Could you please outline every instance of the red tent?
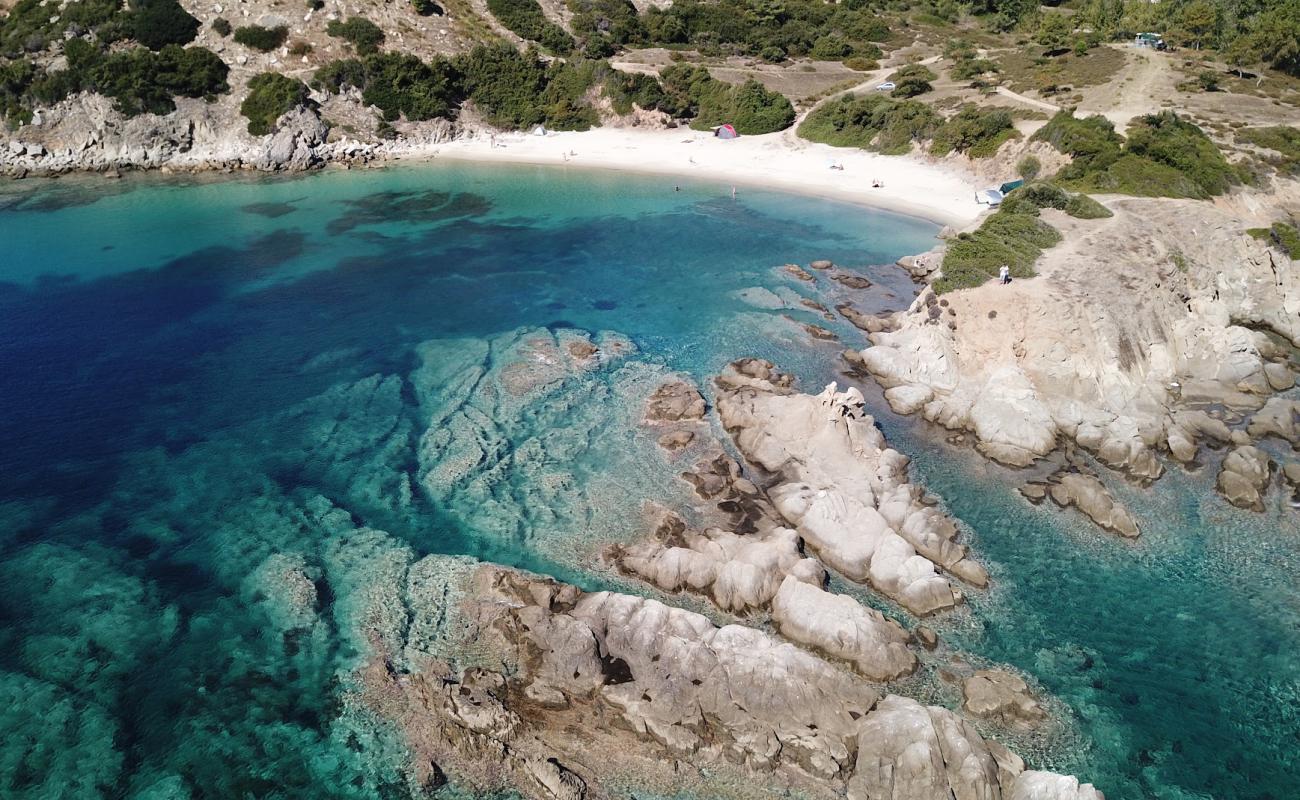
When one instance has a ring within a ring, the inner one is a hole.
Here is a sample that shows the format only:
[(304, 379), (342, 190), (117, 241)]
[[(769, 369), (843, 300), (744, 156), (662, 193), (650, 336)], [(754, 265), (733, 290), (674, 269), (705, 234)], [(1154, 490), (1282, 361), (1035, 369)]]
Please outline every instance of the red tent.
[(734, 139), (740, 136), (731, 124), (724, 124), (714, 129), (715, 136), (722, 139)]

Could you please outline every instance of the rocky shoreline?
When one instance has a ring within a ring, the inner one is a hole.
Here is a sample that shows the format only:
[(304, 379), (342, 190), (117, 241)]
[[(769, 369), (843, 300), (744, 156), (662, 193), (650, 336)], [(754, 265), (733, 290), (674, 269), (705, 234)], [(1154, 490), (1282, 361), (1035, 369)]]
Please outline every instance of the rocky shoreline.
[[(1044, 254), (1036, 277), (1004, 286), (993, 283), (940, 297), (927, 285), (908, 309), (880, 318), (855, 315), (848, 318), (867, 333), (872, 346), (844, 354), (853, 368), (880, 382), (894, 412), (919, 415), (947, 429), (971, 435), (983, 455), (1014, 468), (1027, 466), (1068, 444), (1089, 452), (1097, 461), (1144, 485), (1161, 477), (1166, 458), (1194, 468), (1203, 447), (1244, 446), (1270, 435), (1295, 445), (1294, 402), (1279, 395), (1295, 386), (1300, 330), (1299, 274), (1285, 254), (1246, 235), (1252, 217), (1230, 208), (1192, 201), (1107, 197), (1114, 218), (1083, 222), (1049, 210), (1042, 213), (1066, 233), (1065, 242)], [(1234, 475), (1218, 483), (1232, 502), (1257, 510), (1269, 477), (1268, 456), (1259, 467), (1231, 457), (1224, 468)], [(899, 262), (921, 282), (934, 280), (943, 247)], [(1098, 506), (1099, 524), (1131, 537), (1136, 526)], [(1076, 476), (1066, 482), (1094, 497), (1097, 489)], [(1058, 480), (1052, 498), (1067, 505)]]
[(179, 99), (177, 112), (166, 115), (144, 114), (127, 119), (113, 109), (110, 99), (88, 94), (75, 96), (44, 112), (0, 145), (0, 176), (12, 178), (49, 177), (77, 173), (100, 173), (113, 178), (128, 170), (169, 172), (306, 171), (331, 165), (362, 166), (430, 152), (430, 148), (473, 133), (445, 119), (408, 126), (408, 132), (392, 140), (362, 141), (337, 133), (317, 110), (299, 107), (281, 117), (274, 133), (256, 138), (245, 131), (243, 119), (222, 103), (209, 104), (199, 100)]

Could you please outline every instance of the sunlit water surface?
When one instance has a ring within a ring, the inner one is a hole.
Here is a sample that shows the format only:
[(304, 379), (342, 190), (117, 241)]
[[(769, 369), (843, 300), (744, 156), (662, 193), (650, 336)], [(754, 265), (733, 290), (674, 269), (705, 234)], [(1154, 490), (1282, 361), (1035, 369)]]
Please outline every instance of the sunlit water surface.
[[(823, 276), (814, 290), (778, 268), (828, 257), (875, 282), (852, 298), (866, 312), (906, 304), (914, 290), (893, 260), (931, 246), (933, 224), (824, 201), (661, 179), (539, 169), (432, 165), (287, 179), (64, 181), (0, 195), (0, 731), (0, 797), (405, 797), (401, 739), (349, 699), (349, 676), (371, 649), (357, 623), (392, 560), (445, 552), (514, 564), (596, 587), (608, 579), (586, 570), (596, 547), (641, 531), (643, 501), (684, 502), (686, 488), (639, 419), (644, 398), (670, 371), (706, 381), (731, 359), (752, 354), (772, 359), (812, 389), (837, 375), (839, 343), (814, 343), (800, 324), (817, 323), (860, 345), (856, 332), (800, 303), (810, 297), (831, 308), (850, 294)], [(1030, 757), (1098, 784), (1111, 798), (1292, 798), (1300, 781), (1299, 530), (1280, 494), (1264, 516), (1229, 508), (1212, 491), (1213, 465), (1139, 490), (1107, 476), (1144, 525), (1141, 541), (1128, 545), (1048, 507), (1032, 508), (1014, 493), (1017, 477), (878, 407), (879, 422), (922, 479), (969, 527), (997, 582), (938, 628), (953, 647), (1028, 671), (1059, 702), (1069, 733)], [(581, 336), (618, 355), (518, 396), (502, 389)], [(305, 576), (306, 609), (280, 603), (291, 575)]]

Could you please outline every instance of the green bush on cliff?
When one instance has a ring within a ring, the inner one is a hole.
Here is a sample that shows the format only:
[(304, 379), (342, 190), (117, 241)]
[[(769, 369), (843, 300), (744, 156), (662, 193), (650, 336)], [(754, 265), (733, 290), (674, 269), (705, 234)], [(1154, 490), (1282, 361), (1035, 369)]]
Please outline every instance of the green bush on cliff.
[(771, 59), (777, 56), (796, 58), (808, 56), (838, 60), (855, 57), (871, 59), (880, 57), (880, 50), (872, 43), (887, 40), (889, 28), (875, 11), (881, 6), (862, 2), (825, 3), (818, 0), (678, 0), (669, 7), (650, 9), (640, 18), (647, 42), (666, 45), (689, 44), (710, 55), (741, 55)]
[(272, 132), (279, 117), (296, 107), (308, 101), (309, 88), (299, 81), (274, 72), (266, 72), (255, 76), (249, 82), (249, 93), (241, 104), (239, 112), (249, 120), (247, 127), (249, 133), (256, 136), (266, 135)]
[(1278, 248), (1290, 258), (1294, 260), (1300, 260), (1300, 232), (1292, 225), (1282, 222), (1278, 222), (1267, 228), (1256, 228), (1248, 229), (1247, 233), (1256, 238)]
[(487, 0), (488, 9), (504, 26), (522, 38), (539, 43), (547, 50), (565, 56), (573, 50), (573, 41), (569, 34), (547, 18), (537, 0)]
[(800, 136), (809, 140), (838, 146), (857, 147), (892, 155), (908, 153), (916, 143), (931, 139), (944, 121), (929, 105), (913, 100), (897, 101), (875, 94), (862, 96), (846, 95), (823, 104), (805, 119), (798, 130)]
[(1009, 110), (998, 108), (982, 108), (968, 103), (943, 123), (935, 133), (930, 149), (932, 154), (942, 156), (954, 151), (967, 154), (972, 158), (992, 157), (1004, 142), (1017, 136)]
[(1267, 160), (1282, 173), (1300, 176), (1300, 128), (1284, 126), (1272, 126), (1257, 128), (1246, 128), (1236, 131), (1235, 137), (1238, 141), (1251, 144), (1277, 152), (1281, 158), (1271, 157)]
[(234, 40), (240, 44), (262, 52), (269, 52), (283, 45), (287, 39), (289, 31), (286, 26), (279, 26), (272, 28), (268, 28), (258, 25), (236, 27), (234, 34)]
[(950, 242), (944, 256), (941, 277), (934, 284), (935, 291), (940, 294), (953, 290), (978, 286), (997, 275), (1002, 265), (1007, 265), (1014, 277), (1027, 278), (1034, 274), (1033, 265), (1044, 249), (1059, 243), (1061, 236), (1054, 228), (1034, 216), (1008, 208), (1001, 209), (986, 219), (979, 229), (971, 233), (963, 233)]
[[(415, 121), (450, 117), (457, 101), (451, 72), (447, 63), (439, 59), (428, 65), (412, 55), (393, 53), (371, 55), (363, 61), (335, 62), (343, 64), (342, 74), (336, 78), (362, 89), (364, 102), (381, 108), (385, 121), (394, 121), (403, 116), (408, 120)], [(361, 77), (359, 83), (356, 77), (359, 72)]]
[(757, 135), (785, 129), (792, 124), (795, 116), (792, 105), (784, 95), (766, 88), (752, 78), (737, 86), (713, 79), (705, 68), (679, 64), (664, 69), (661, 73), (665, 96), (661, 109), (678, 116), (695, 118), (690, 127), (698, 129), (706, 129), (730, 122), (740, 134)]
[(1129, 126), (1127, 139), (1119, 136), (1109, 121), (1099, 115), (1078, 120), (1070, 111), (1061, 111), (1034, 135), (1074, 159), (1055, 176), (1065, 185), (1083, 191), (1127, 194), (1136, 196), (1206, 198), (1223, 193), (1241, 181), (1239, 174), (1200, 128), (1169, 111), (1137, 118)]
[(376, 24), (364, 17), (351, 17), (344, 21), (333, 20), (329, 22), (326, 29), (327, 34), (332, 37), (341, 38), (349, 42), (358, 54), (365, 55), (376, 53), (379, 47), (385, 40), (385, 34)]
[(191, 15), (175, 0), (133, 0), (132, 5), (133, 36), (141, 44), (155, 51), (169, 44), (184, 45), (194, 40), (200, 27), (199, 21)]

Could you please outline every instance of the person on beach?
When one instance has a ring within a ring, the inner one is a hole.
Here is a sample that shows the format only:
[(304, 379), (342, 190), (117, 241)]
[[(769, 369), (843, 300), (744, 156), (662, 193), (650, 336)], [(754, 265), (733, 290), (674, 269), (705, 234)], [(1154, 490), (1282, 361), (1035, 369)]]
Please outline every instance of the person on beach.
[(1009, 271), (1009, 266), (1004, 264), (999, 268), (999, 279), (1001, 284), (1005, 285), (1010, 283), (1011, 279)]

